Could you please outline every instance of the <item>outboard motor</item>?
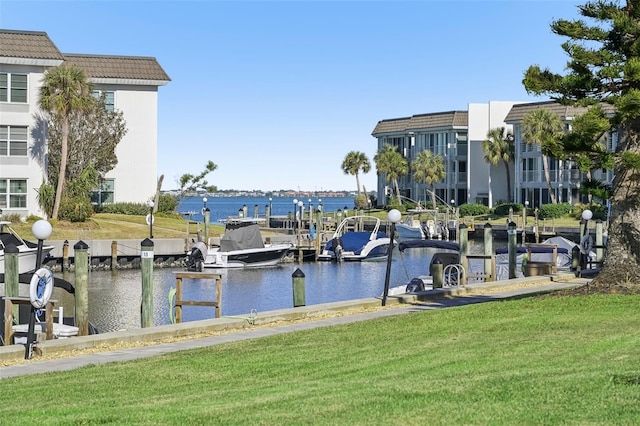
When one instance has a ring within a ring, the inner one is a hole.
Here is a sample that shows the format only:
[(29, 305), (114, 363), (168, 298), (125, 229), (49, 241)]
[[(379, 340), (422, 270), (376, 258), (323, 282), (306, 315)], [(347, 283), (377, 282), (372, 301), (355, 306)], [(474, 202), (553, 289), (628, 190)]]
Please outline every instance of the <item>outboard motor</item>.
[(186, 258), (186, 266), (190, 271), (194, 271), (201, 272), (203, 263), (205, 259), (207, 251), (207, 247), (205, 243), (201, 242), (196, 242), (192, 247)]
[(338, 238), (333, 238), (331, 241), (331, 249), (333, 252), (337, 261), (340, 262), (342, 261), (342, 250), (343, 252), (342, 242), (341, 238), (337, 237)]
[(425, 291), (424, 282), (421, 278), (414, 278), (407, 284), (406, 289), (406, 293), (412, 293)]

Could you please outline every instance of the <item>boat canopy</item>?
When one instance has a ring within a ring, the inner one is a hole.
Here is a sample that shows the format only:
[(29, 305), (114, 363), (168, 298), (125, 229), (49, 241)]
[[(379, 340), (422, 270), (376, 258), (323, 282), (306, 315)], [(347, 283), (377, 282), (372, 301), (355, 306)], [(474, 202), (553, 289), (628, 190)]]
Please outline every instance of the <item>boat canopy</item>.
[(259, 248), (265, 248), (260, 231), (258, 224), (251, 224), (249, 225), (240, 227), (235, 229), (228, 226), (223, 236), (220, 241), (220, 252), (226, 252), (246, 249)]
[(411, 240), (403, 241), (398, 244), (398, 248), (401, 252), (408, 248), (435, 248), (439, 249), (459, 251), (460, 247), (458, 243), (450, 241), (438, 240), (427, 239), (423, 240), (419, 240)]

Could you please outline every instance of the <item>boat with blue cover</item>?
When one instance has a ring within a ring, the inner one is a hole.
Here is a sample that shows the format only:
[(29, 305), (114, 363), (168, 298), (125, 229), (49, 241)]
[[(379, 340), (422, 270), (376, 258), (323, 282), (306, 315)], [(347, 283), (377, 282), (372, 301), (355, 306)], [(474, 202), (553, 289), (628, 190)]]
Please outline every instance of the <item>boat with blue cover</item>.
[[(337, 261), (339, 262), (381, 260), (387, 258), (392, 243), (386, 232), (380, 231), (381, 222), (379, 218), (373, 216), (361, 215), (357, 215), (343, 219), (336, 229), (333, 235), (326, 244), (322, 252), (317, 259), (321, 261)], [(371, 230), (365, 230), (365, 226), (370, 226), (370, 222), (374, 224)]]

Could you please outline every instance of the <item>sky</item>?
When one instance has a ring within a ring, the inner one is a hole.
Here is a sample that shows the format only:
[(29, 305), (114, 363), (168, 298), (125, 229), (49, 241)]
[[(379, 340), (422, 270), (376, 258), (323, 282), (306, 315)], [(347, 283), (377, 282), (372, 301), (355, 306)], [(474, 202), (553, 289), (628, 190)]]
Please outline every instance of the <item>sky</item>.
[(264, 1), (166, 0), (114, 1), (72, 0), (58, 1), (0, 0), (0, 28), (46, 32), (62, 53), (154, 56), (172, 80), (158, 91), (158, 174), (165, 175), (163, 189), (175, 189), (180, 175), (201, 173), (210, 159), (219, 167), (205, 179), (222, 190), (298, 190), (305, 191), (356, 190), (356, 176), (344, 174), (340, 165), (350, 151), (364, 152), (371, 162), (372, 170), (359, 178), (368, 191), (377, 189), (374, 158), (378, 142), (370, 135), (379, 120), (437, 112), (467, 109), (469, 103), (496, 101), (542, 101), (547, 99), (528, 96), (522, 84), (523, 72), (534, 63), (561, 73), (568, 59), (560, 46), (564, 39), (550, 32), (551, 21), (577, 18), (579, 0), (540, 0), (304, 1)]

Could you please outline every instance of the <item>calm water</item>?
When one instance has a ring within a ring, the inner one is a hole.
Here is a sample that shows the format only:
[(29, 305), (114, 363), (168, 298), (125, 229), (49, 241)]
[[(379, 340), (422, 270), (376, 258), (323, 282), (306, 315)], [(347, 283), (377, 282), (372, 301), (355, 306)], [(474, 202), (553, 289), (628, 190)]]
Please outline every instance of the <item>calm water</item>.
[[(292, 275), (298, 267), (305, 275), (307, 305), (380, 296), (383, 292), (387, 261), (357, 263), (286, 263), (272, 268), (221, 270), (222, 278), (222, 316), (247, 316), (253, 310), (260, 312), (293, 307), (292, 284)], [(102, 332), (140, 328), (141, 270), (119, 270), (114, 271), (92, 271), (89, 277), (89, 319)], [(428, 275), (429, 263), (436, 249), (411, 249), (401, 253), (396, 249), (393, 256), (390, 278), (390, 287), (402, 285), (419, 275)], [(169, 290), (175, 287), (175, 270), (154, 268), (154, 325), (169, 324)], [(215, 280), (183, 280), (183, 300), (214, 300)], [(188, 306), (183, 308), (183, 322), (213, 318), (215, 309), (208, 307), (194, 307)], [(66, 312), (73, 308), (73, 299), (63, 295), (61, 290), (57, 289), (53, 297), (64, 303)], [(470, 253), (480, 253), (483, 246), (470, 242)], [(67, 274), (64, 278), (73, 283), (74, 274)]]
[[(307, 305), (380, 296), (383, 292), (386, 269), (386, 261), (356, 263), (285, 263), (276, 267), (256, 269), (235, 269), (215, 271), (222, 274), (222, 316), (248, 316), (254, 309), (257, 313), (293, 307), (292, 275), (299, 267), (305, 275)], [(102, 332), (140, 328), (141, 284), (141, 270), (117, 270), (113, 271), (91, 271), (89, 278), (89, 320)], [(437, 249), (410, 249), (402, 253), (394, 249), (390, 278), (390, 287), (402, 285), (419, 275), (427, 275), (431, 258)], [(210, 209), (212, 222), (239, 214), (238, 210), (246, 204), (249, 216), (253, 216), (254, 206), (258, 206), (260, 216), (264, 216), (269, 201), (267, 197), (231, 197), (227, 198), (208, 198), (207, 205)], [(169, 292), (175, 285), (175, 269), (154, 268), (154, 325), (169, 324)], [(214, 301), (215, 280), (183, 280), (183, 300)], [(188, 306), (183, 308), (183, 322), (214, 318), (214, 308)], [(178, 212), (196, 211), (192, 219), (202, 221), (203, 200), (198, 197), (182, 199)], [(334, 213), (346, 207), (353, 208), (353, 200), (349, 198), (322, 198), (323, 211)], [(271, 205), (272, 216), (286, 215), (293, 210), (293, 198), (273, 198)], [(70, 316), (73, 310), (74, 298), (57, 288), (52, 297), (65, 307), (66, 316)], [(482, 253), (482, 245), (470, 242), (470, 253)], [(74, 284), (74, 274), (57, 274)], [(315, 208), (319, 205), (319, 199), (311, 199)], [(303, 200), (308, 210), (308, 198)]]
[[(273, 197), (271, 201), (266, 197), (207, 197), (207, 201), (206, 205), (210, 210), (210, 222), (215, 223), (230, 216), (238, 216), (238, 212), (246, 206), (248, 217), (253, 217), (257, 205), (259, 217), (265, 217), (266, 205), (270, 205), (271, 216), (286, 216), (294, 211), (293, 204), (294, 197)], [(328, 214), (333, 215), (339, 210), (341, 211), (346, 207), (353, 210), (354, 204), (353, 198), (349, 197), (336, 197), (322, 198), (312, 197), (311, 200), (314, 210), (317, 210), (318, 205), (322, 205), (322, 210)], [(180, 202), (177, 211), (181, 213), (193, 212), (192, 219), (201, 222), (203, 221), (202, 211), (204, 207), (204, 203), (202, 197), (185, 197)], [(309, 204), (309, 197), (304, 197), (300, 199), (304, 204), (305, 214), (308, 214)]]

